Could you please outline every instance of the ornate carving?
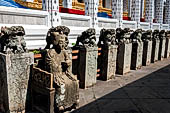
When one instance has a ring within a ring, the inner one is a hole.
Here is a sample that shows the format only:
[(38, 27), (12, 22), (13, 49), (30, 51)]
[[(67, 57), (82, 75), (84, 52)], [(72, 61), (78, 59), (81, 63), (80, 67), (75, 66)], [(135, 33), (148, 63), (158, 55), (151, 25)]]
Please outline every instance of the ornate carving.
[(85, 30), (87, 31), (81, 32), (83, 33), (79, 36), (78, 37), (76, 42), (76, 46), (82, 46), (80, 45), (85, 46), (92, 47), (97, 46), (96, 43), (96, 35), (95, 37), (96, 32), (95, 29), (91, 28), (89, 29)]
[(142, 38), (143, 41), (151, 41), (152, 39), (152, 30), (146, 30), (148, 31), (143, 31)]
[(55, 37), (61, 37), (65, 38), (65, 43), (64, 41), (65, 45), (64, 44), (65, 47), (63, 48), (68, 49), (69, 40), (68, 39), (68, 34), (70, 33), (70, 29), (68, 27), (62, 26), (56, 26), (58, 27), (54, 27), (50, 28), (47, 34), (46, 40), (47, 44), (45, 48), (45, 49), (49, 49), (52, 44), (53, 44), (53, 39), (54, 41)]
[(141, 37), (142, 39), (142, 29), (137, 29), (136, 31), (132, 33), (130, 37), (132, 40), (132, 42), (142, 42)]
[(98, 46), (101, 46), (103, 43), (104, 46), (115, 45), (116, 45), (116, 31), (113, 29), (102, 29), (100, 32), (99, 43), (98, 41)]
[[(46, 48), (50, 49), (45, 51), (47, 52), (44, 52), (44, 59), (42, 63), (43, 63), (43, 69), (50, 73), (52, 73), (54, 77), (54, 85), (53, 85), (56, 91), (55, 98), (55, 107), (59, 109), (59, 110), (63, 110), (66, 108), (70, 107), (74, 104), (77, 105), (78, 103), (79, 96), (78, 89), (79, 87), (77, 78), (72, 73), (70, 68), (72, 63), (72, 60), (71, 60), (67, 50), (68, 44), (68, 39), (67, 37), (69, 33), (69, 29), (66, 27), (62, 26), (58, 26), (58, 27), (50, 29), (47, 35), (48, 35), (46, 41), (47, 39), (47, 44)], [(42, 64), (38, 64), (41, 65), (42, 68)], [(49, 46), (52, 45), (52, 47)]]
[(159, 30), (154, 30), (153, 34), (152, 35), (152, 40), (159, 40)]
[(117, 28), (116, 31), (116, 38), (119, 44), (120, 43), (130, 43), (131, 42), (130, 35), (131, 37), (131, 32), (132, 32), (129, 28), (125, 28), (123, 31), (121, 28)]
[(159, 39), (166, 39), (166, 34), (165, 30), (161, 30), (159, 34)]
[(24, 38), (25, 32), (23, 27), (21, 26), (13, 26), (9, 28), (7, 27), (3, 27), (1, 28), (0, 39), (0, 52), (5, 53), (23, 53), (27, 51), (26, 46), (26, 42), (25, 44)]

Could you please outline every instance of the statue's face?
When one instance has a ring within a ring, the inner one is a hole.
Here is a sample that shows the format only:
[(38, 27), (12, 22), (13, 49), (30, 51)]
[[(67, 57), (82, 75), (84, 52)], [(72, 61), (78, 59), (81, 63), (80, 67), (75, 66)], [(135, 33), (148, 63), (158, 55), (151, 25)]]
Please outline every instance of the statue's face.
[(60, 39), (58, 45), (62, 51), (63, 49), (64, 51), (65, 45), (65, 39)]

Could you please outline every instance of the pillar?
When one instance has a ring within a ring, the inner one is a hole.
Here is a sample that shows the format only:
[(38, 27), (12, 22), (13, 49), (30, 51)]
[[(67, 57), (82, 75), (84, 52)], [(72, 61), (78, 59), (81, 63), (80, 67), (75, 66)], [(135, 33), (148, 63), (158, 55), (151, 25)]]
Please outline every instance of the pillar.
[(165, 4), (165, 18), (164, 22), (165, 24), (169, 24), (170, 26), (170, 0), (167, 0)]
[(92, 24), (91, 22), (92, 26), (93, 27), (95, 28), (98, 27), (98, 20), (97, 16), (98, 10), (99, 0), (85, 0), (85, 15), (90, 16), (92, 19)]
[(72, 0), (63, 0), (63, 4), (64, 8), (68, 8), (72, 9)]
[(49, 13), (49, 25), (52, 26), (57, 26), (61, 24), (61, 18), (59, 14), (59, 0), (43, 0), (42, 5), (44, 11), (48, 11)]
[(141, 6), (140, 4), (141, 11), (140, 9), (141, 13), (140, 11), (140, 17), (143, 18), (144, 18), (145, 8), (145, 0), (141, 0)]
[(156, 1), (155, 5), (156, 3), (155, 12), (155, 17), (156, 23), (164, 24), (163, 23), (163, 10), (164, 4), (163, 0), (156, 0), (155, 3)]
[(145, 15), (145, 21), (150, 23), (150, 29), (152, 29), (153, 24), (152, 26), (153, 22), (154, 16), (154, 0), (146, 0), (145, 3), (146, 1)]
[(112, 0), (112, 18), (114, 19), (118, 19), (119, 21), (119, 27), (122, 27), (123, 11), (123, 0)]
[(136, 21), (137, 23), (137, 27), (141, 26), (140, 25), (140, 10), (141, 0), (132, 0), (131, 9), (131, 19), (132, 21)]

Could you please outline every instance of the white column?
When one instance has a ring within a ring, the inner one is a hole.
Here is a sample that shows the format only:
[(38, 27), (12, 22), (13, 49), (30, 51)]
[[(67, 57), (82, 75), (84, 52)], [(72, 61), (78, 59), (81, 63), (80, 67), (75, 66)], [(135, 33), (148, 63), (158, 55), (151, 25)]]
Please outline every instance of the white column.
[(155, 11), (155, 17), (156, 23), (164, 24), (163, 23), (163, 10), (164, 4), (163, 0), (156, 0), (156, 1), (155, 5), (156, 3)]
[[(165, 4), (165, 19), (164, 19), (164, 22), (165, 24), (169, 24), (169, 26), (170, 26), (170, 0), (167, 0)], [(170, 28), (170, 27), (169, 28)]]
[(50, 25), (55, 27), (56, 26), (60, 25), (61, 23), (61, 18), (59, 14), (59, 0), (43, 0), (42, 5), (44, 11), (48, 11), (49, 13)]
[(145, 4), (145, 0), (141, 0), (141, 4), (140, 9), (141, 7), (140, 17), (143, 18), (144, 18), (144, 12), (145, 6), (144, 8)]
[(132, 21), (136, 21), (139, 28), (140, 24), (140, 10), (141, 0), (132, 0), (131, 9), (131, 19)]
[(119, 27), (122, 27), (123, 13), (123, 0), (112, 0), (112, 18), (114, 19), (118, 19), (119, 21)]
[(92, 27), (96, 28), (97, 26), (98, 28), (98, 20), (97, 16), (98, 10), (99, 0), (85, 0), (85, 15), (90, 16), (92, 19)]
[(72, 9), (72, 0), (63, 0), (63, 6), (64, 8), (68, 8)]
[(146, 0), (146, 4), (145, 15), (145, 21), (150, 23), (150, 28), (152, 29), (153, 22), (154, 16), (154, 0)]

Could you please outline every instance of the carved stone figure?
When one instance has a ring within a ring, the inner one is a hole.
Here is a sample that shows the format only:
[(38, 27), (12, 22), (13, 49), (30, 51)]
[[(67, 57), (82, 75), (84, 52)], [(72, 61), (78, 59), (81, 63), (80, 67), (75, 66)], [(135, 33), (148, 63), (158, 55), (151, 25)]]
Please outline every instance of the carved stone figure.
[(66, 39), (65, 44), (65, 49), (69, 48), (68, 47), (69, 42), (68, 37), (69, 32), (70, 34), (70, 29), (68, 27), (62, 26), (56, 26), (58, 27), (54, 27), (50, 28), (47, 34), (46, 40), (47, 44), (45, 48), (45, 49), (49, 49), (53, 42), (51, 42), (55, 39), (53, 38), (56, 37), (58, 35), (63, 35), (65, 38)]
[(98, 41), (98, 46), (102, 45), (102, 44), (106, 46), (112, 45), (116, 45), (116, 33), (114, 29), (102, 29), (100, 32), (99, 43)]
[(143, 45), (143, 49), (142, 64), (144, 66), (149, 65), (151, 61), (152, 46), (152, 30), (146, 30), (148, 31), (143, 31), (142, 37)]
[(81, 32), (83, 33), (79, 36), (78, 37), (76, 42), (76, 46), (80, 46), (80, 45), (92, 47), (97, 46), (96, 43), (96, 35), (95, 37), (96, 32), (95, 29), (91, 28), (89, 29), (85, 30), (87, 31)]
[[(78, 36), (76, 44), (73, 48), (75, 50), (79, 50), (78, 60), (77, 64), (76, 62), (73, 62), (73, 67), (77, 66), (77, 68), (76, 73), (77, 71), (78, 78), (80, 81), (80, 88), (86, 88), (94, 85), (95, 83), (96, 85), (97, 66), (98, 49), (96, 42), (96, 34), (95, 29), (87, 29), (86, 31), (82, 32), (82, 35), (80, 36)], [(74, 69), (76, 69), (75, 67)]]
[(131, 34), (132, 44), (132, 48), (131, 63), (131, 69), (135, 69), (134, 70), (141, 68), (142, 64), (142, 59), (143, 47), (143, 43), (141, 39), (142, 37), (142, 29), (137, 29), (136, 31)]
[(121, 28), (117, 28), (116, 31), (116, 38), (118, 43), (130, 43), (131, 42), (130, 35), (131, 37), (131, 32), (133, 32), (129, 29), (131, 28), (126, 28), (122, 30)]
[(26, 52), (26, 44), (24, 40), (24, 38), (25, 32), (23, 27), (21, 26), (14, 26), (10, 27), (3, 27), (1, 28), (0, 41), (0, 52), (5, 53), (11, 52), (14, 53), (22, 53)]
[(26, 111), (27, 103), (30, 99), (29, 96), (28, 98), (30, 89), (28, 88), (29, 84), (30, 68), (34, 61), (33, 53), (28, 53), (26, 50), (26, 44), (23, 37), (25, 34), (24, 28), (20, 26), (12, 26), (14, 27), (6, 28), (8, 27), (3, 27), (1, 28), (0, 45), (0, 91), (0, 112), (5, 113), (13, 113), (24, 112)]
[(144, 31), (142, 35), (142, 40), (145, 41), (151, 41), (152, 39), (152, 30), (146, 30), (148, 31)]
[(151, 61), (153, 63), (158, 60), (159, 48), (160, 43), (159, 36), (159, 30), (154, 30), (153, 34), (152, 35), (152, 48)]
[(132, 47), (132, 43), (130, 43), (131, 41), (130, 36), (132, 32), (129, 28), (125, 28), (123, 31), (121, 28), (117, 28), (119, 29), (116, 29), (116, 39), (118, 43), (117, 61), (116, 62), (116, 72), (119, 74), (124, 74), (130, 71), (131, 57)]
[(166, 38), (166, 34), (165, 30), (161, 30), (159, 33), (159, 38), (160, 42), (159, 49), (158, 59), (161, 60), (164, 58), (165, 54), (165, 48)]
[[(73, 75), (70, 68), (72, 63), (72, 61), (69, 56), (68, 51), (66, 48), (68, 44), (68, 37), (67, 39), (68, 34), (66, 35), (65, 29), (69, 29), (65, 27), (64, 26), (64, 30), (63, 27), (56, 27), (56, 28), (53, 32), (53, 29), (50, 29), (48, 33), (48, 37), (50, 40), (50, 44), (47, 40), (47, 44), (49, 44), (53, 45), (42, 55), (44, 55), (44, 59), (42, 63), (39, 64), (41, 68), (42, 68), (48, 72), (53, 74), (54, 76), (54, 87), (56, 91), (55, 97), (55, 108), (58, 108), (59, 110), (63, 110), (72, 106), (73, 105), (78, 105), (79, 99), (79, 94), (78, 90), (79, 88), (78, 81), (75, 75)], [(44, 67), (41, 66), (43, 65)]]
[(165, 54), (165, 58), (168, 58), (170, 55), (170, 31), (167, 31), (166, 34), (166, 45)]
[(102, 29), (100, 33), (99, 41), (98, 43), (98, 47), (101, 48), (101, 55), (98, 56), (98, 69), (100, 69), (100, 76), (98, 78), (103, 80), (107, 80), (111, 79), (115, 77), (116, 67), (116, 61), (117, 53), (116, 36), (116, 31), (113, 29)]

